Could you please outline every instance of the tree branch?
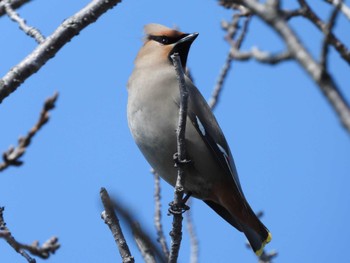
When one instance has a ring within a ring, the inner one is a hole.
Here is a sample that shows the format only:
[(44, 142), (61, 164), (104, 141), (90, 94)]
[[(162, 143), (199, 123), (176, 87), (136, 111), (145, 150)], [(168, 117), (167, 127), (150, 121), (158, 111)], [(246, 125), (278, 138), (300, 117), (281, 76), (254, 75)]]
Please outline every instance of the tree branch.
[[(298, 0), (299, 4), (300, 4), (303, 11), (302, 13), (303, 17), (307, 18), (309, 20), (320, 30), (325, 34), (327, 31), (327, 24), (323, 22), (311, 8), (305, 0)], [(330, 32), (329, 35), (329, 42), (337, 51), (340, 55), (346, 62), (350, 64), (350, 50), (332, 33), (334, 32)]]
[(160, 184), (160, 178), (158, 174), (152, 169), (151, 173), (152, 172), (154, 176), (155, 189), (154, 190), (154, 196), (155, 208), (154, 223), (158, 237), (157, 240), (160, 244), (163, 252), (167, 259), (168, 257), (169, 259), (169, 251), (168, 247), (164, 233), (163, 228), (161, 221), (161, 204), (160, 199), (161, 201), (160, 189), (161, 191)]
[(23, 161), (19, 160), (21, 156), (23, 156), (27, 148), (30, 144), (32, 139), (36, 134), (49, 120), (50, 114), (49, 116), (49, 111), (55, 107), (55, 103), (58, 97), (57, 91), (53, 96), (48, 98), (45, 102), (43, 107), (38, 121), (31, 129), (25, 137), (20, 137), (18, 141), (18, 145), (16, 148), (10, 147), (7, 151), (3, 153), (3, 163), (0, 163), (0, 171), (2, 171), (10, 166), (19, 166), (23, 164)]
[(341, 11), (345, 16), (346, 17), (350, 20), (350, 8), (345, 4), (344, 3), (342, 0), (324, 0), (324, 1), (333, 5), (336, 6), (340, 5), (339, 7)]
[[(103, 188), (101, 188), (101, 198), (103, 202), (102, 196), (103, 194), (103, 198), (106, 198), (106, 201), (111, 204), (112, 207), (109, 207), (108, 214), (111, 215), (113, 210), (113, 215), (115, 210), (119, 216), (120, 216), (124, 219), (128, 226), (132, 231), (135, 238), (137, 240), (138, 246), (145, 248), (148, 253), (152, 253), (153, 257), (156, 257), (156, 262), (166, 262), (165, 257), (159, 249), (157, 245), (153, 242), (147, 234), (140, 226), (134, 218), (132, 214), (118, 202), (114, 199), (110, 200), (109, 196), (106, 196), (107, 191)], [(116, 238), (121, 238), (115, 235), (113, 231), (112, 233), (115, 238), (117, 244), (119, 244)], [(119, 223), (117, 218), (117, 222), (112, 223), (114, 224), (117, 223), (120, 229)], [(140, 245), (140, 241), (141, 242), (145, 243)], [(105, 212), (101, 215), (104, 216)], [(132, 261), (127, 261), (130, 262)]]
[[(12, 8), (13, 9), (17, 9), (23, 5), (31, 1), (32, 0), (10, 0), (10, 4)], [(6, 14), (5, 6), (6, 2), (7, 1), (0, 1), (0, 17), (5, 14)]]
[(321, 50), (320, 64), (323, 72), (327, 72), (328, 67), (327, 67), (329, 48), (330, 36), (335, 25), (336, 19), (339, 13), (341, 4), (342, 4), (342, 1), (339, 1), (337, 5), (334, 8), (330, 16), (329, 21), (325, 29), (324, 35), (324, 39)]
[[(240, 10), (240, 12), (233, 15), (232, 22), (230, 23), (222, 23), (222, 27), (227, 33), (225, 37), (226, 41), (231, 45), (231, 49), (239, 50), (246, 34), (247, 33), (250, 20), (250, 15), (249, 11), (241, 6), (234, 5), (234, 8)], [(213, 90), (211, 97), (208, 102), (211, 109), (214, 110), (219, 100), (222, 89), (225, 81), (231, 68), (231, 64), (233, 60), (232, 51), (230, 51), (227, 56), (224, 64), (219, 75), (217, 82)], [(246, 17), (242, 28), (241, 33), (237, 39), (238, 40), (234, 40), (234, 39), (239, 29), (239, 22), (242, 17)]]
[(170, 233), (171, 239), (171, 246), (169, 258), (169, 263), (176, 263), (178, 256), (182, 238), (182, 222), (183, 218), (182, 213), (189, 208), (185, 206), (183, 197), (184, 193), (185, 176), (184, 169), (183, 165), (189, 162), (186, 158), (185, 132), (186, 130), (187, 108), (188, 94), (187, 88), (185, 84), (184, 73), (179, 55), (175, 53), (171, 56), (178, 80), (179, 84), (180, 94), (180, 102), (179, 117), (177, 133), (177, 152), (174, 157), (175, 163), (178, 171), (174, 194), (174, 201), (170, 203), (169, 211), (173, 216), (173, 225), (172, 229)]
[(148, 242), (144, 242), (143, 238), (138, 234), (142, 231), (140, 225), (137, 223), (135, 223), (135, 225), (133, 233), (134, 238), (138, 248), (141, 253), (143, 258), (146, 263), (155, 263), (157, 262), (155, 258), (153, 253), (152, 248)]
[(119, 223), (119, 220), (117, 216), (114, 211), (114, 207), (106, 189), (105, 188), (101, 188), (100, 192), (100, 196), (105, 210), (101, 213), (101, 217), (108, 226), (111, 231), (115, 241), (118, 247), (120, 255), (121, 255), (123, 263), (133, 263), (134, 261), (134, 257), (132, 256), (126, 241)]
[[(288, 24), (285, 15), (280, 9), (272, 8), (269, 5), (263, 4), (254, 0), (241, 0), (242, 5), (243, 5), (260, 18), (274, 30), (284, 41), (292, 57), (300, 65), (319, 87), (322, 92), (338, 116), (340, 121), (349, 134), (350, 132), (350, 106), (340, 91), (333, 78), (328, 72), (324, 72), (322, 66), (315, 61), (303, 45), (295, 33)], [(301, 4), (305, 3), (303, 7), (307, 9), (307, 6), (304, 0), (298, 0)], [(330, 33), (330, 44), (334, 39), (333, 34)], [(231, 3), (235, 0), (227, 0), (225, 2)]]
[(256, 47), (252, 47), (251, 51), (241, 52), (240, 51), (235, 49), (231, 49), (231, 55), (235, 60), (246, 61), (252, 59), (254, 59), (259, 62), (274, 65), (281, 62), (288, 61), (292, 59), (291, 53), (288, 50), (280, 53), (271, 53), (264, 51), (262, 51)]
[(58, 51), (75, 36), (79, 34), (85, 27), (94, 22), (109, 9), (118, 4), (122, 0), (105, 0), (107, 1), (92, 0), (89, 4), (74, 15), (64, 21), (51, 36), (47, 37), (45, 41), (40, 44), (35, 50), (17, 65), (10, 70), (0, 81), (0, 103), (20, 86), (26, 79), (36, 72), (50, 59), (55, 56)]
[[(195, 232), (191, 215), (192, 213), (189, 211), (188, 211), (185, 216), (187, 225), (187, 230), (189, 234), (190, 240), (190, 263), (197, 263), (198, 261), (199, 249), (197, 236)], [(191, 201), (190, 199), (189, 202)]]
[(60, 245), (57, 237), (53, 237), (48, 240), (41, 246), (39, 246), (39, 242), (35, 241), (32, 245), (23, 244), (17, 241), (12, 235), (10, 231), (7, 227), (3, 215), (4, 207), (0, 207), (0, 238), (5, 239), (10, 246), (18, 253), (24, 257), (27, 261), (31, 263), (35, 263), (36, 261), (34, 258), (30, 257), (27, 251), (33, 255), (45, 259), (49, 258), (50, 255), (55, 253), (59, 249)]
[(5, 3), (4, 4), (5, 10), (7, 14), (13, 21), (18, 23), (20, 29), (26, 33), (29, 36), (35, 39), (38, 44), (42, 43), (45, 39), (45, 37), (41, 34), (39, 30), (33, 27), (27, 25), (25, 20), (18, 15), (16, 11), (12, 8), (11, 4), (11, 0), (4, 0)]

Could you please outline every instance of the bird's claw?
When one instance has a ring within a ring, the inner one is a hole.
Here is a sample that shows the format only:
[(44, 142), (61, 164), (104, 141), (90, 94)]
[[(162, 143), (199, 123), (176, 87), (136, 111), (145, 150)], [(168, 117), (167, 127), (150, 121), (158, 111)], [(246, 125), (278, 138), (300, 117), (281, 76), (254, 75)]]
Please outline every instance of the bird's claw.
[(179, 167), (177, 166), (188, 164), (192, 162), (191, 160), (187, 159), (181, 159), (180, 160), (179, 155), (177, 151), (175, 154), (174, 152), (173, 158), (175, 165), (174, 163), (174, 167)]
[(176, 215), (180, 215), (184, 213), (185, 212), (191, 208), (184, 203), (177, 204), (176, 205), (173, 201), (169, 203), (169, 208), (168, 210), (169, 214)]

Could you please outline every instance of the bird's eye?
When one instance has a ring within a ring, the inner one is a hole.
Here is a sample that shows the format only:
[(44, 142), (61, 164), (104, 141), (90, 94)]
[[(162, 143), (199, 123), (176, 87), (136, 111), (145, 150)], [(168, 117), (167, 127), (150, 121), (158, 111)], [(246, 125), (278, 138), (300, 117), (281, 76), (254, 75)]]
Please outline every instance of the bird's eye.
[(165, 45), (168, 44), (169, 44), (169, 38), (164, 36), (162, 37), (161, 38), (161, 43)]
[[(167, 45), (172, 43), (170, 38), (166, 36), (156, 36), (150, 35), (149, 38), (150, 39), (155, 41), (164, 45)], [(174, 40), (173, 42), (175, 42)]]

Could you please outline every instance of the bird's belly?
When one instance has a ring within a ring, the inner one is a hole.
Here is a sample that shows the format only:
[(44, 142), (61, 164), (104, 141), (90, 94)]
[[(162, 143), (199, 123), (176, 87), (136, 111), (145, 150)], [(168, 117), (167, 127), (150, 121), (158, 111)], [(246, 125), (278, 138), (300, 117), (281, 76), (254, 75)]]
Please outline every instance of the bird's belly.
[[(177, 142), (176, 131), (178, 123), (178, 107), (173, 101), (174, 107), (168, 107), (160, 111), (155, 104), (150, 108), (142, 107), (132, 112), (128, 111), (129, 127), (138, 146), (145, 157), (152, 167), (165, 181), (174, 186), (176, 182), (177, 174), (177, 170), (174, 166), (174, 161), (173, 157), (177, 150)], [(200, 139), (195, 142), (186, 139), (186, 149), (188, 154), (187, 158), (192, 162), (185, 166), (185, 191), (190, 192), (196, 197), (202, 199), (208, 199), (213, 184), (216, 180), (215, 175), (210, 168), (212, 165), (203, 161), (209, 158), (202, 158), (207, 154), (205, 143)], [(191, 124), (187, 119), (186, 138), (193, 138), (193, 136), (199, 136)]]

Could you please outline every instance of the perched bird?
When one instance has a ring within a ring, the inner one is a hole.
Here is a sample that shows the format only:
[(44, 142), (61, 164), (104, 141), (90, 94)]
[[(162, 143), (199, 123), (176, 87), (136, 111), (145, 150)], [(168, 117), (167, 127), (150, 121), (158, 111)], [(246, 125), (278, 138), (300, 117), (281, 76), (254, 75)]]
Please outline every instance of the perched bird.
[[(177, 170), (174, 166), (173, 156), (177, 149), (177, 138), (176, 132), (178, 124), (180, 99), (179, 94), (179, 86), (175, 70), (170, 57), (175, 51), (179, 54), (183, 68), (185, 69), (189, 48), (199, 33), (188, 34), (157, 24), (147, 24), (145, 28), (145, 35), (144, 43), (135, 60), (135, 67), (128, 81), (128, 102), (127, 111), (129, 127), (136, 143), (147, 160), (157, 173), (172, 186), (176, 184)], [(185, 172), (185, 192), (202, 200), (224, 219), (238, 230), (244, 232), (252, 248), (258, 256), (262, 253), (264, 245), (271, 240), (271, 234), (257, 217), (246, 200), (242, 190), (230, 149), (216, 119), (207, 103), (199, 91), (186, 75), (185, 82), (189, 93), (188, 102), (188, 114), (186, 122), (186, 145), (187, 159), (192, 161), (184, 166)]]

